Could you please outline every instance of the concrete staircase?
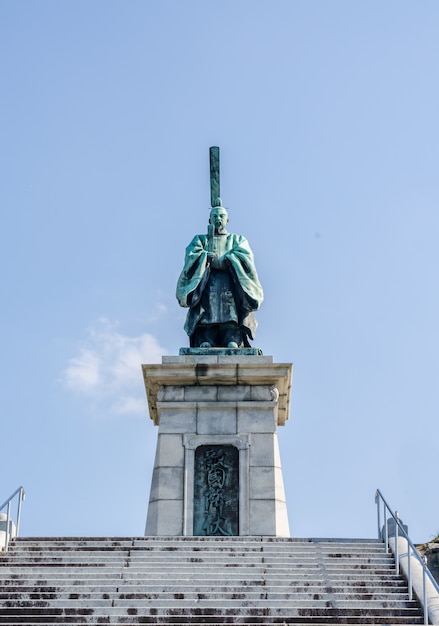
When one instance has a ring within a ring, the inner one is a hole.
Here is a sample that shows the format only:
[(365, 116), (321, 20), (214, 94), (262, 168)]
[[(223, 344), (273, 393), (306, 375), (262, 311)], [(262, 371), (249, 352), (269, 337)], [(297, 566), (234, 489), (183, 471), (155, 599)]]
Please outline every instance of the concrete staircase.
[(393, 556), (386, 553), (382, 543), (371, 540), (288, 539), (260, 537), (143, 537), (139, 538), (20, 538), (12, 542), (9, 552), (0, 556), (0, 624), (322, 624), (423, 624), (422, 613), (417, 603), (408, 601), (407, 585), (400, 576), (396, 576)]

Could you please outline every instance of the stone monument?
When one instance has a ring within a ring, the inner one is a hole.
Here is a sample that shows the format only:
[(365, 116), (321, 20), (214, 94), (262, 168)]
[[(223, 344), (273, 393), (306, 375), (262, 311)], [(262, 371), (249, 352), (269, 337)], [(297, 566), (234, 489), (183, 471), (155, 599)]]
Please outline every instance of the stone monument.
[(274, 364), (273, 358), (250, 346), (255, 334), (256, 324), (254, 313), (262, 303), (263, 295), (251, 249), (245, 237), (227, 232), (228, 212), (222, 205), (220, 194), (219, 147), (212, 147), (210, 152), (211, 208), (207, 234), (195, 236), (187, 248), (183, 269), (178, 280), (176, 296), (181, 306), (188, 307), (185, 329), (189, 337), (190, 348), (181, 348), (179, 356), (163, 356), (161, 365), (142, 365), (151, 420), (159, 427), (145, 536), (290, 536), (276, 428), (288, 420), (292, 374), (292, 364)]

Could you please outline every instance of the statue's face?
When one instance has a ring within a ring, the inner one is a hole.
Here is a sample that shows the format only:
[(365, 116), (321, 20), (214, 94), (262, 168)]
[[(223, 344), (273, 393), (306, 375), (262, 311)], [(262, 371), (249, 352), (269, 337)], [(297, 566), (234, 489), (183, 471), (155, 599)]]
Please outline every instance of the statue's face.
[(226, 226), (229, 220), (228, 217), (227, 209), (220, 207), (216, 208), (213, 208), (210, 213), (210, 223), (214, 226), (216, 234), (221, 234), (226, 232)]

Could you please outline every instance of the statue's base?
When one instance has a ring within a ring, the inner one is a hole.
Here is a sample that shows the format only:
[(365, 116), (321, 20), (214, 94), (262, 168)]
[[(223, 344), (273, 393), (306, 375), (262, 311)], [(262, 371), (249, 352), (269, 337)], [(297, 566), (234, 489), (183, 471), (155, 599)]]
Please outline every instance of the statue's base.
[(199, 347), (193, 348), (184, 347), (179, 350), (179, 356), (195, 355), (200, 356), (218, 355), (221, 356), (238, 356), (242, 355), (247, 356), (262, 356), (263, 354), (261, 349), (257, 348), (237, 348), (217, 347), (203, 348)]
[[(142, 365), (151, 418), (159, 429), (145, 535), (154, 536), (233, 535), (289, 537), (289, 529), (278, 443), (277, 430), (288, 418), (292, 369), (292, 364), (275, 364), (271, 356), (259, 356), (256, 349), (239, 350), (215, 348), (205, 349), (197, 348), (179, 356), (163, 356), (162, 364)], [(222, 530), (216, 530), (220, 523)]]

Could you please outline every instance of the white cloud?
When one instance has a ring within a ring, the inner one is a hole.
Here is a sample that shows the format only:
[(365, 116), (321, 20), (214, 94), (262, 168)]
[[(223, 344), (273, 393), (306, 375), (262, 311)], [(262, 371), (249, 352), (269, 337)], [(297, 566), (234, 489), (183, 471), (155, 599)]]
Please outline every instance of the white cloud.
[(79, 350), (79, 354), (71, 358), (63, 374), (63, 383), (73, 392), (84, 394), (105, 405), (111, 412), (119, 414), (145, 414), (146, 401), (140, 367), (142, 363), (156, 363), (161, 361), (161, 356), (167, 352), (152, 335), (145, 333), (136, 337), (127, 336), (115, 331), (115, 325), (103, 317), (87, 331), (88, 337)]
[(99, 383), (99, 358), (93, 351), (82, 348), (80, 352), (79, 356), (70, 359), (68, 367), (65, 372), (65, 379), (67, 386), (74, 390), (78, 390), (86, 392), (96, 387)]

